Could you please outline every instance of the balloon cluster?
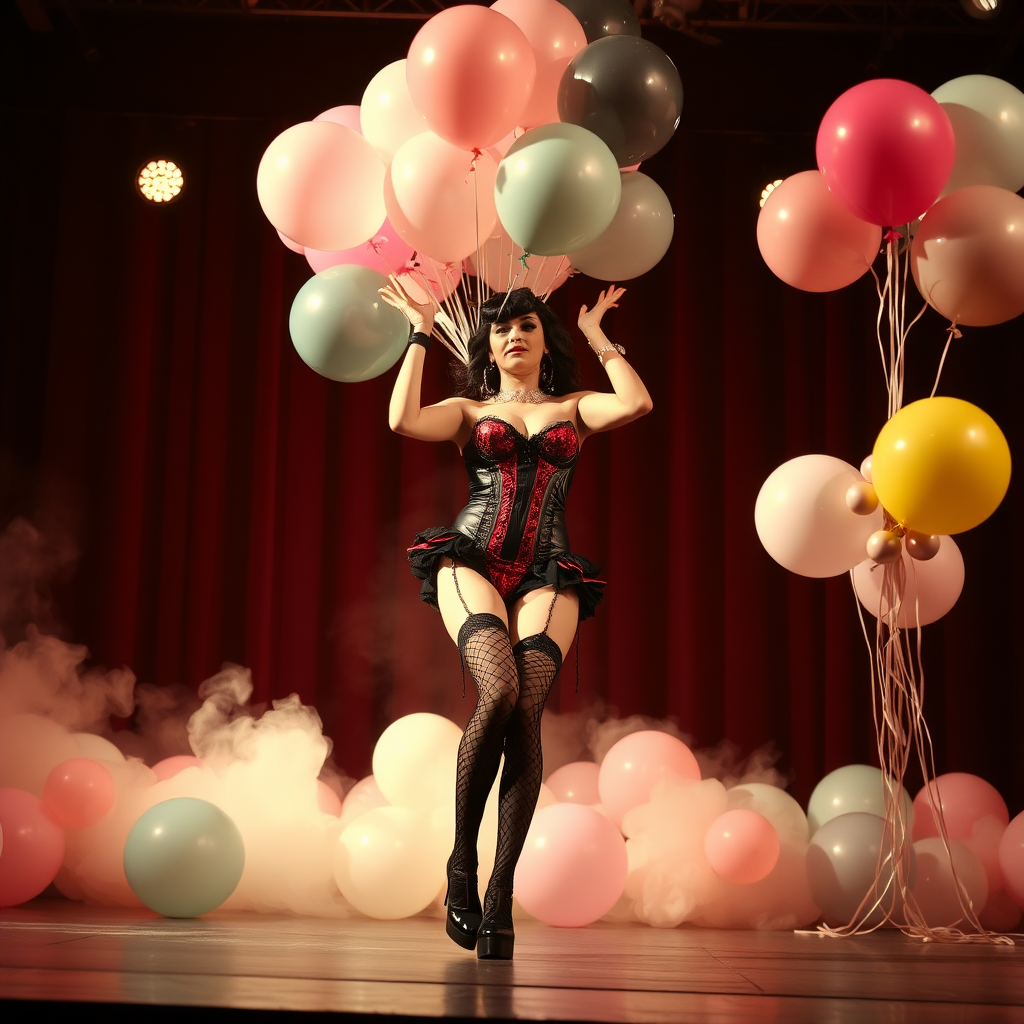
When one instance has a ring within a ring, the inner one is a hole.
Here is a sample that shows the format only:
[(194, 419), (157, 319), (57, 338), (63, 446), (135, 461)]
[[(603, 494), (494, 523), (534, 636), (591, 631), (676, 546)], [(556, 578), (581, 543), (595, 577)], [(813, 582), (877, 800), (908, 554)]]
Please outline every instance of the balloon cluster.
[(1024, 186), (1024, 94), (1005, 81), (987, 75), (968, 75), (945, 83), (930, 95), (909, 82), (886, 79), (866, 81), (842, 94), (826, 112), (817, 134), (817, 171), (804, 171), (784, 180), (765, 200), (757, 225), (758, 246), (768, 266), (781, 280), (806, 291), (823, 292), (849, 285), (867, 271), (879, 250), (882, 226), (905, 228), (914, 234), (909, 261), (916, 286), (928, 304), (955, 324), (982, 326), (1004, 322), (1024, 313), (1024, 198), (1014, 194)]
[[(572, 267), (603, 280), (624, 280), (643, 274), (661, 259), (671, 242), (674, 216), (663, 190), (635, 167), (666, 145), (679, 123), (683, 92), (677, 68), (662, 50), (640, 37), (639, 24), (627, 0), (603, 0), (600, 17), (557, 0), (498, 0), (489, 7), (463, 5), (447, 8), (429, 19), (415, 36), (406, 58), (385, 66), (369, 83), (358, 106), (340, 106), (287, 129), (270, 143), (257, 170), (257, 191), (263, 210), (287, 247), (304, 253), (316, 274), (297, 295), (288, 325), (299, 355), (319, 373), (340, 381), (363, 380), (383, 372), (399, 358), (408, 331), (401, 315), (378, 299), (383, 274), (397, 273), (420, 301), (444, 301), (467, 270), (501, 291), (531, 270), (526, 257), (556, 258), (557, 268), (543, 277), (544, 292), (559, 285)], [(525, 282), (539, 291), (541, 281)]]

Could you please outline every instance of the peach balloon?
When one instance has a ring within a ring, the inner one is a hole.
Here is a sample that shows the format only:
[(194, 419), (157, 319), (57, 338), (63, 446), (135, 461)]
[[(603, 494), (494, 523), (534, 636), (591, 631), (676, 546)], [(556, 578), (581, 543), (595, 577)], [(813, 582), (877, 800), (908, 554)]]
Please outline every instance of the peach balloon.
[(322, 112), (311, 120), (316, 121), (328, 121), (345, 126), (361, 134), (360, 107), (353, 104), (334, 106)]
[(694, 755), (682, 741), (664, 732), (643, 729), (625, 736), (612, 746), (602, 761), (599, 770), (598, 785), (601, 801), (610, 819), (618, 825), (628, 810), (649, 802), (653, 786), (666, 775), (674, 775), (700, 782), (700, 770)]
[(262, 208), (271, 224), (290, 239), (304, 246), (321, 250), (337, 250), (359, 245), (374, 235), (383, 223), (386, 213), (383, 200), (384, 162), (367, 140), (353, 130), (329, 121), (299, 123), (285, 130), (272, 141), (261, 160), (257, 174), (257, 193)]
[(998, 858), (1004, 890), (1020, 908), (1024, 909), (1024, 812), (1021, 812), (1010, 822), (1001, 838), (998, 850)]
[(379, 230), (367, 241), (357, 246), (345, 250), (325, 251), (308, 248), (301, 250), (315, 274), (334, 266), (346, 264), (361, 265), (375, 270), (387, 276), (401, 271), (413, 256), (413, 249), (402, 239), (389, 220), (385, 219)]
[(370, 775), (357, 782), (348, 792), (342, 802), (340, 817), (343, 826), (347, 824), (363, 813), (374, 808), (388, 805), (388, 801), (381, 792), (374, 777)]
[(386, 163), (390, 163), (400, 146), (416, 135), (429, 130), (430, 126), (414, 104), (408, 89), (406, 70), (407, 60), (401, 59), (382, 68), (371, 80), (364, 91), (359, 109), (362, 134), (378, 152)]
[(548, 777), (546, 783), (558, 802), (591, 805), (599, 804), (601, 798), (598, 789), (599, 766), (593, 762), (571, 762), (559, 768)]
[(759, 214), (757, 225), (757, 240), (762, 257), (775, 275), (788, 284), (806, 291), (825, 292), (841, 288), (858, 279), (868, 271), (881, 246), (881, 228), (857, 218), (836, 201), (819, 171), (810, 170), (791, 175), (770, 193)]
[(920, 790), (914, 800), (914, 821), (913, 836), (915, 840), (938, 836), (939, 832), (928, 798), (928, 789), (941, 807), (948, 837), (960, 841), (968, 841), (977, 822), (991, 816), (1006, 826), (1009, 822), (1009, 813), (1005, 802), (997, 790), (985, 780), (972, 774), (956, 772), (940, 775)]
[[(512, 287), (528, 287), (538, 296), (556, 289), (567, 280), (572, 269), (569, 259), (562, 255), (544, 256), (528, 254), (525, 267), (522, 261), (525, 251), (505, 231), (498, 222), (497, 233), (483, 242), (479, 250), (479, 260), (483, 279), (493, 291), (505, 291)], [(468, 259), (470, 273), (477, 273), (477, 253), (473, 252)]]
[(753, 810), (738, 808), (727, 811), (712, 822), (705, 837), (704, 852), (711, 867), (719, 877), (737, 884), (751, 884), (767, 877), (778, 862), (781, 846), (778, 834), (767, 818)]
[(305, 251), (302, 245), (289, 238), (279, 230), (277, 230), (277, 234), (281, 242), (290, 250), (300, 255), (303, 255)]
[(202, 761), (193, 755), (173, 755), (154, 764), (152, 768), (158, 782), (166, 781), (186, 769), (195, 767), (202, 768)]
[(342, 809), (342, 801), (335, 791), (321, 779), (317, 779), (317, 804), (318, 808), (322, 813), (338, 817), (340, 817)]
[(0, 788), (0, 832), (3, 836), (3, 849), (0, 858), (0, 907), (15, 906), (37, 896), (51, 883), (59, 870), (65, 853), (65, 839), (62, 829), (38, 797), (23, 790), (12, 788)]
[(43, 799), (46, 806), (57, 822), (67, 828), (82, 828), (94, 823), (109, 813), (113, 807), (116, 794), (115, 785), (110, 771), (97, 761), (85, 758), (74, 758), (63, 762), (55, 767), (48, 776), (44, 786)]
[(954, 879), (953, 870), (966, 891), (967, 900), (976, 915), (983, 912), (988, 896), (988, 885), (984, 870), (970, 850), (964, 844), (950, 840), (948, 855), (942, 839), (933, 837), (919, 840), (914, 843), (917, 872), (911, 890), (920, 911), (928, 925), (934, 928), (963, 924), (966, 915)]

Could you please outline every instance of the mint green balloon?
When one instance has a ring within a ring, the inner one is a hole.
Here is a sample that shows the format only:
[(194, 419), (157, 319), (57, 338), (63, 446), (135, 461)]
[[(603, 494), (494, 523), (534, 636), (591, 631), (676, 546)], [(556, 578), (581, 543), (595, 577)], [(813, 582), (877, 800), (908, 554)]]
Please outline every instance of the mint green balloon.
[(339, 265), (325, 270), (308, 280), (297, 293), (290, 310), (289, 331), (296, 350), (305, 363), (318, 373), (335, 381), (352, 382), (367, 380), (380, 375), (394, 365), (403, 353), (409, 337), (409, 324), (403, 314), (383, 301), (377, 291), (389, 282), (382, 274), (369, 268), (355, 265)]
[(233, 893), (241, 877), (245, 860), (244, 844), (240, 832), (230, 817), (212, 803), (197, 798), (183, 797), (166, 800), (153, 806), (142, 815), (129, 832), (123, 855), (125, 873), (131, 889), (147, 907), (166, 917), (190, 918), (213, 911)]
[(552, 123), (530, 129), (514, 142), (499, 165), (495, 187), (495, 201), (500, 221), (511, 238), (527, 252), (542, 256), (561, 255), (584, 247), (601, 235), (611, 222), (619, 206), (621, 191), (619, 168), (610, 148), (593, 133), (577, 125), (566, 123)]

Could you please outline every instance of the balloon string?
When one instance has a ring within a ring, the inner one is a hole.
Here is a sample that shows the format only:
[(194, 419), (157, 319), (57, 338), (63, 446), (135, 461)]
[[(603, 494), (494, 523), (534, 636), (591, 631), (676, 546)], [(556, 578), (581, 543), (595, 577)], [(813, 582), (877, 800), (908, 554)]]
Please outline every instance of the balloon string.
[(930, 397), (934, 397), (938, 388), (945, 360), (953, 338), (961, 339), (962, 335), (957, 328), (954, 321), (947, 329), (947, 338), (939, 364), (934, 385), (931, 392)]

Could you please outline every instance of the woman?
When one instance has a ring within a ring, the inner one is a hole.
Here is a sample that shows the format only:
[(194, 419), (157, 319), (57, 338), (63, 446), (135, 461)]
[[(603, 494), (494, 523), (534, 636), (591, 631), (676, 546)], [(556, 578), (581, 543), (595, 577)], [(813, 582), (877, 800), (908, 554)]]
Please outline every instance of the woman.
[[(432, 529), (417, 536), (409, 553), (414, 574), (423, 581), (421, 596), (437, 608), (478, 690), (477, 703), (458, 750), (455, 845), (448, 863), (447, 934), (481, 958), (510, 959), (513, 953), (512, 886), (514, 871), (538, 798), (542, 777), (540, 720), (547, 695), (575, 634), (578, 621), (592, 614), (601, 594), (596, 567), (569, 551), (562, 513), (579, 447), (587, 435), (621, 426), (650, 411), (653, 403), (641, 380), (600, 328), (604, 312), (616, 306), (625, 289), (612, 287), (601, 293), (593, 309), (581, 308), (578, 324), (608, 374), (612, 393), (581, 391), (571, 339), (552, 311), (526, 288), (494, 295), (481, 306), (479, 327), (469, 342), (464, 394), (426, 407), (420, 405), (422, 370), (433, 327), (433, 307), (414, 303), (395, 277), (379, 294), (409, 319), (413, 332), (390, 402), (390, 426), (395, 432), (423, 440), (456, 442), (470, 476), (470, 499), (451, 529)], [(498, 843), (494, 867), (481, 908), (477, 882), (477, 835), (487, 798), (504, 752), (505, 762), (499, 789)]]

